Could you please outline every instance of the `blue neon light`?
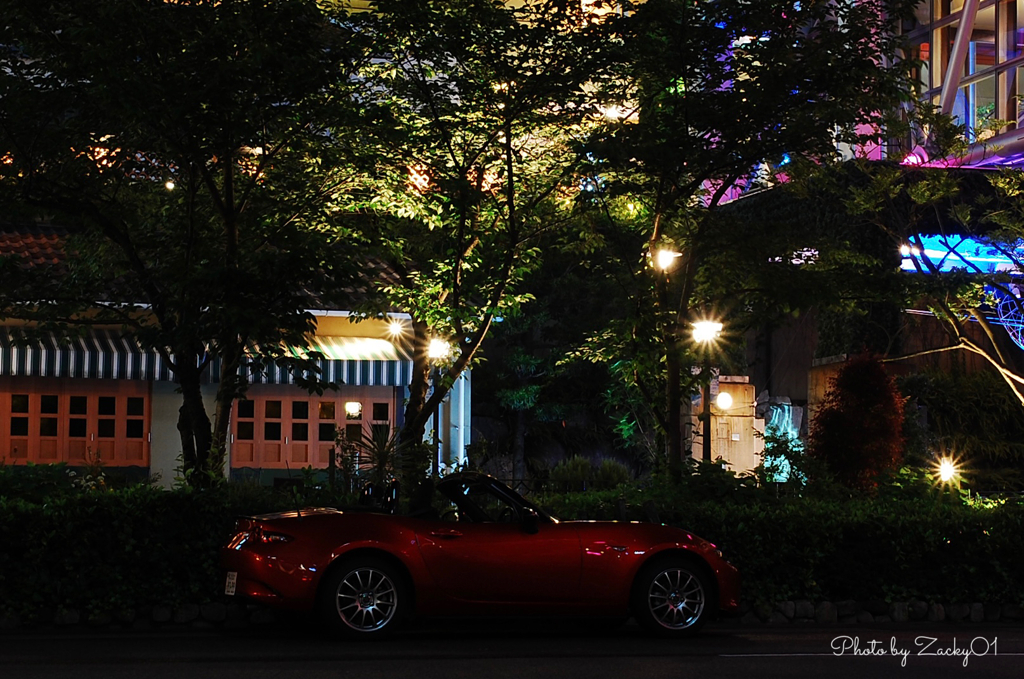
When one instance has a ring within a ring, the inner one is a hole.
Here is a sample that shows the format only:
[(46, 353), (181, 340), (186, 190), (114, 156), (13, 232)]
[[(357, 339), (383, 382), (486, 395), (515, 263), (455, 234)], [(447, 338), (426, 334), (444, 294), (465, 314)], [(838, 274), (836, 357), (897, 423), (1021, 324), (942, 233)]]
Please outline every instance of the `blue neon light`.
[[(923, 235), (918, 237), (924, 248), (923, 253), (914, 252), (903, 257), (901, 268), (908, 271), (917, 271), (912, 258), (922, 254), (938, 266), (940, 271), (966, 270), (984, 273), (1009, 272), (1020, 272), (1016, 262), (999, 251), (983, 240), (959, 236), (927, 236)], [(1024, 260), (1024, 244), (1018, 244), (1015, 250), (1015, 255), (1019, 261)]]

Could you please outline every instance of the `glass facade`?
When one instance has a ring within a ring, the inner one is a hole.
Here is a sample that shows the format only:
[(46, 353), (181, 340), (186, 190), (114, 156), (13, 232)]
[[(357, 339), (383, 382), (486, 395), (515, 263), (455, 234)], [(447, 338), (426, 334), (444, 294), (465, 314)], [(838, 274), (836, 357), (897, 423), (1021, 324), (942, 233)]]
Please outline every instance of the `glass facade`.
[(980, 142), (1001, 138), (1016, 138), (1018, 130), (1024, 130), (1024, 86), (1020, 72), (1024, 65), (1024, 0), (927, 0), (919, 5), (914, 18), (903, 27), (910, 44), (909, 56), (922, 62), (916, 73), (922, 97), (952, 116), (965, 127), (968, 142)]

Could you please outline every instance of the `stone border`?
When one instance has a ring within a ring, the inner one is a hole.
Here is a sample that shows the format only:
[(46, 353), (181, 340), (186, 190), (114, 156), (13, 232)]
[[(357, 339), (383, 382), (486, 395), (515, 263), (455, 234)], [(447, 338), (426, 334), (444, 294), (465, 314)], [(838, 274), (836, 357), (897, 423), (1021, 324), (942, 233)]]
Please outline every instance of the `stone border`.
[[(847, 600), (837, 602), (797, 600), (763, 604), (742, 603), (737, 617), (723, 619), (724, 624), (749, 626), (816, 625), (929, 622), (971, 623), (997, 623), (1024, 624), (1024, 607), (1015, 604), (977, 603), (941, 604), (917, 600), (889, 603), (879, 599), (862, 602)], [(232, 601), (189, 604), (178, 607), (164, 605), (124, 611), (115, 615), (105, 614), (86, 614), (74, 609), (42, 612), (25, 621), (15, 614), (0, 614), (0, 632), (82, 628), (140, 631), (194, 629), (237, 629), (278, 623), (283, 619), (270, 608)]]
[(179, 607), (163, 605), (123, 611), (116, 614), (86, 614), (76, 609), (61, 609), (54, 611), (42, 611), (26, 620), (12, 613), (0, 613), (0, 632), (17, 631), (33, 629), (67, 629), (80, 627), (142, 631), (162, 629), (229, 629), (276, 623), (280, 619), (269, 608), (232, 601), (228, 603), (217, 601), (200, 604), (186, 604)]
[(957, 603), (951, 604), (933, 603), (917, 600), (890, 603), (878, 599), (862, 602), (852, 600), (812, 602), (808, 600), (784, 601), (772, 604), (758, 604), (742, 603), (740, 608), (739, 625), (774, 625), (797, 624), (816, 625), (927, 622), (979, 623), (984, 622), (1024, 622), (1024, 607), (1015, 604), (981, 603)]

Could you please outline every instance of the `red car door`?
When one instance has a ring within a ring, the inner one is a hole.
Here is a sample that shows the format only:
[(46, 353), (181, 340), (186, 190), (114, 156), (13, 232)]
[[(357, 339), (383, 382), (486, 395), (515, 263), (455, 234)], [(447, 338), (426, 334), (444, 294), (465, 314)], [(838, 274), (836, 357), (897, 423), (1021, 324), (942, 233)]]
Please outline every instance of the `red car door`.
[(426, 522), (423, 531), (418, 535), (420, 551), (432, 577), (445, 594), (466, 602), (498, 604), (562, 604), (579, 601), (582, 555), (577, 529), (570, 524), (552, 523), (541, 520), (533, 534), (524, 531), (522, 522)]

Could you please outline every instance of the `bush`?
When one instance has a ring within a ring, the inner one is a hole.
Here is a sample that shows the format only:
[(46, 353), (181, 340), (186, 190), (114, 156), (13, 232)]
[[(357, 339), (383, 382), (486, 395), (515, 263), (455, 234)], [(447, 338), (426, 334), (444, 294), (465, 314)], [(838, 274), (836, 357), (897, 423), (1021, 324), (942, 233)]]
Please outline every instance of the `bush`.
[(681, 527), (715, 543), (740, 570), (743, 581), (743, 598), (750, 601), (875, 599), (956, 602), (1024, 602), (1024, 543), (1018, 539), (1024, 527), (1024, 505), (1019, 501), (996, 504), (961, 503), (959, 498), (934, 490), (928, 493), (914, 492), (847, 499), (800, 497), (776, 497), (772, 489), (757, 489), (734, 494), (741, 502), (710, 498), (721, 490), (722, 476), (710, 480), (711, 490), (697, 490), (704, 482), (693, 478), (676, 487), (657, 479), (647, 487), (636, 486), (619, 490), (544, 496), (538, 500), (560, 518), (616, 519), (618, 499), (625, 499), (629, 519), (644, 520), (643, 502), (653, 498), (664, 523)]
[(559, 491), (583, 491), (591, 486), (594, 476), (593, 467), (589, 459), (578, 456), (573, 456), (562, 461), (551, 470), (549, 480), (551, 487)]
[[(708, 464), (676, 484), (660, 478), (618, 485), (615, 489), (568, 493), (553, 492), (536, 499), (562, 518), (645, 520), (644, 502), (654, 500), (663, 522), (690, 530), (718, 545), (742, 573), (744, 599), (756, 601), (869, 599), (1024, 603), (1024, 540), (1024, 504), (1019, 500), (1002, 503), (963, 503), (958, 496), (940, 492), (911, 477), (896, 477), (874, 497), (776, 496), (774, 488), (765, 488)], [(235, 517), (311, 505), (345, 506), (354, 499), (321, 489), (279, 491), (248, 484), (231, 484), (203, 490), (160, 490), (145, 485), (91, 492), (63, 486), (60, 476), (49, 478), (60, 490), (44, 501), (29, 497), (0, 496), (0, 613), (10, 610), (31, 621), (49, 622), (57, 609), (74, 609), (86, 614), (113, 614), (153, 606), (208, 602), (221, 596), (220, 547), (230, 535)], [(627, 517), (619, 517), (619, 502), (624, 501)], [(578, 460), (565, 468), (583, 469)]]
[(629, 470), (625, 465), (615, 460), (605, 459), (597, 468), (594, 477), (594, 487), (598, 490), (610, 490), (628, 482), (632, 478)]
[(812, 423), (808, 452), (811, 457), (823, 462), (838, 482), (858, 490), (870, 490), (877, 486), (879, 476), (898, 468), (903, 452), (903, 399), (896, 388), (894, 380), (888, 376), (878, 359), (869, 355), (860, 355), (848, 361), (831, 381), (829, 390)]
[(222, 585), (218, 549), (226, 542), (237, 516), (317, 504), (338, 506), (348, 504), (348, 498), (316, 490), (306, 494), (293, 490), (284, 492), (246, 484), (226, 485), (199, 491), (190, 489), (163, 490), (143, 485), (103, 491), (62, 490), (42, 502), (33, 497), (0, 496), (0, 610), (12, 611), (31, 621), (49, 622), (57, 609), (77, 609), (85, 614), (102, 613), (111, 615), (148, 606), (206, 602), (218, 598)]

